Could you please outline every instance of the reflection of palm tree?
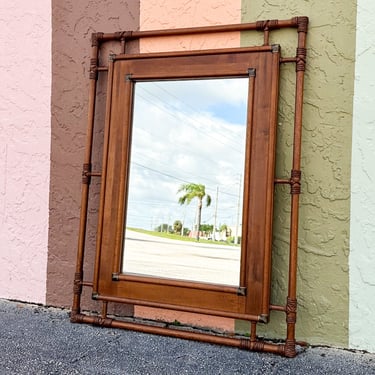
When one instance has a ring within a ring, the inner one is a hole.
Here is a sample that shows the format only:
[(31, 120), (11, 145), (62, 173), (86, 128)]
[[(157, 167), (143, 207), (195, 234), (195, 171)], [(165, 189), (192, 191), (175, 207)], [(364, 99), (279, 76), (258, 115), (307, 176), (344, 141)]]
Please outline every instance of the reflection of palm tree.
[(203, 198), (206, 196), (206, 206), (209, 206), (211, 203), (211, 199), (210, 195), (206, 194), (205, 190), (205, 186), (201, 184), (188, 183), (186, 184), (182, 184), (178, 190), (178, 193), (182, 192), (186, 193), (180, 197), (178, 201), (181, 205), (186, 204), (190, 204), (193, 198), (198, 198), (197, 214), (196, 229), (196, 238), (199, 242), (199, 232), (201, 221), (201, 214)]

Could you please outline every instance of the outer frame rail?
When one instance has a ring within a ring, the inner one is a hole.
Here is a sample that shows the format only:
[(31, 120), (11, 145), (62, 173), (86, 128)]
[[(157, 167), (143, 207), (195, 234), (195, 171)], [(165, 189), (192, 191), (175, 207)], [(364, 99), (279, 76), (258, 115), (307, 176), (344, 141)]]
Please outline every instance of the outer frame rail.
[[(267, 20), (250, 23), (162, 30), (138, 31), (123, 31), (112, 33), (97, 32), (92, 34), (89, 79), (90, 77), (86, 144), (82, 174), (81, 206), (78, 245), (73, 292), (73, 301), (71, 313), (71, 321), (77, 323), (88, 323), (101, 326), (134, 330), (148, 333), (172, 336), (187, 339), (238, 347), (243, 349), (273, 353), (291, 357), (296, 356), (296, 347), (295, 330), (297, 311), (296, 282), (297, 276), (298, 230), (299, 199), (301, 180), (300, 164), (301, 160), (301, 138), (304, 76), (306, 61), (306, 38), (308, 26), (308, 17), (294, 17), (288, 20)], [(125, 302), (102, 299), (102, 310), (99, 316), (87, 315), (81, 312), (81, 296), (83, 287), (93, 288), (93, 281), (84, 281), (83, 276), (88, 210), (89, 192), (91, 177), (100, 177), (103, 172), (91, 172), (97, 84), (98, 74), (110, 70), (105, 66), (99, 66), (99, 56), (101, 44), (108, 42), (120, 42), (121, 53), (126, 53), (126, 42), (144, 38), (175, 36), (244, 31), (254, 31), (263, 32), (264, 38), (264, 45), (269, 45), (270, 32), (284, 28), (292, 28), (297, 29), (298, 39), (295, 57), (284, 57), (280, 59), (280, 63), (295, 63), (296, 70), (293, 157), (290, 179), (275, 179), (275, 184), (289, 184), (291, 189), (290, 239), (289, 252), (288, 294), (285, 306), (269, 305), (272, 310), (286, 313), (286, 336), (285, 343), (280, 344), (272, 343), (257, 339), (256, 328), (258, 321), (251, 321), (251, 334), (249, 339), (220, 336), (204, 333), (190, 332), (163, 327), (158, 327), (108, 318), (107, 314), (108, 302)]]

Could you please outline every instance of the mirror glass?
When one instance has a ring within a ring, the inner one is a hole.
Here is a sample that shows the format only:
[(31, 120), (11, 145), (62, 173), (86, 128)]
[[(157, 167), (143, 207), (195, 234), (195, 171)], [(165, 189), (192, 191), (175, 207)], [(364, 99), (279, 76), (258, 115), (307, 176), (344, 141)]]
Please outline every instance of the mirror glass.
[(238, 286), (240, 271), (242, 204), (247, 112), (248, 78), (222, 78), (218, 79), (136, 82), (134, 91), (132, 136), (124, 245), (122, 264), (122, 273), (181, 280)]

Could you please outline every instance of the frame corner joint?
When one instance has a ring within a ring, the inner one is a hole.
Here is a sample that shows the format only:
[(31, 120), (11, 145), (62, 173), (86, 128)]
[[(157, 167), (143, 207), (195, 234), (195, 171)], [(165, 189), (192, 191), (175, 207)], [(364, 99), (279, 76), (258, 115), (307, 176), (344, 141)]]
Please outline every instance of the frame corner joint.
[(242, 296), (246, 296), (247, 294), (247, 288), (245, 287), (238, 287), (237, 291), (237, 295)]
[(97, 47), (99, 46), (104, 34), (103, 32), (93, 32), (91, 35), (91, 46), (93, 47)]
[(254, 68), (248, 68), (248, 73), (249, 77), (255, 77), (256, 75), (256, 69)]
[(91, 294), (93, 295), (91, 296), (93, 300), (98, 300), (99, 298), (99, 294), (95, 292)]
[(260, 323), (265, 323), (266, 325), (269, 321), (269, 315), (265, 314), (260, 314), (258, 318)]
[(272, 53), (279, 53), (280, 51), (280, 45), (278, 44), (273, 44), (272, 43), (271, 48)]

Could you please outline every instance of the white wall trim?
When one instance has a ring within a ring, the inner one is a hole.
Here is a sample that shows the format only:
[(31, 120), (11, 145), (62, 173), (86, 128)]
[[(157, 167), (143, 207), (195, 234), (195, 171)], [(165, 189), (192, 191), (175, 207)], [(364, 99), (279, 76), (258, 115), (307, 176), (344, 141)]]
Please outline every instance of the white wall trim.
[(349, 347), (375, 352), (375, 326), (374, 322), (375, 312), (375, 76), (373, 72), (375, 65), (375, 25), (373, 21), (375, 17), (375, 0), (357, 0), (356, 55), (353, 118), (352, 157), (351, 174), (351, 205), (350, 228), (350, 252), (349, 259), (350, 273), (349, 294), (350, 298), (349, 315)]

